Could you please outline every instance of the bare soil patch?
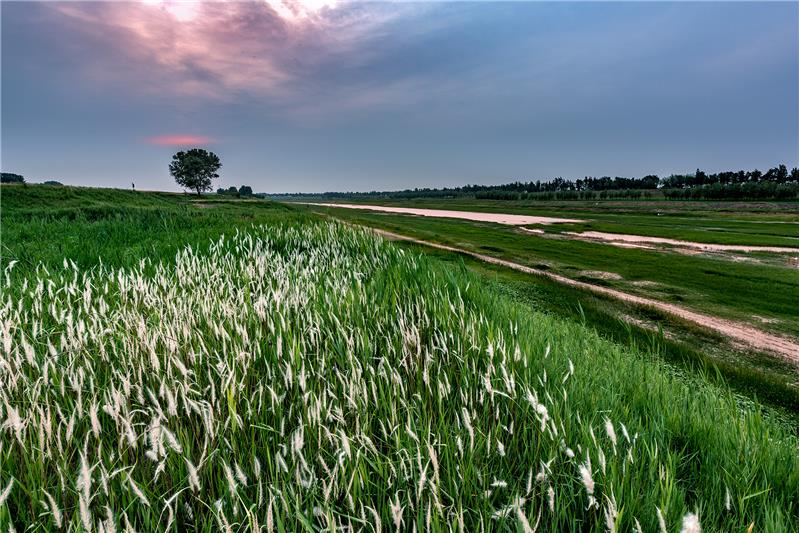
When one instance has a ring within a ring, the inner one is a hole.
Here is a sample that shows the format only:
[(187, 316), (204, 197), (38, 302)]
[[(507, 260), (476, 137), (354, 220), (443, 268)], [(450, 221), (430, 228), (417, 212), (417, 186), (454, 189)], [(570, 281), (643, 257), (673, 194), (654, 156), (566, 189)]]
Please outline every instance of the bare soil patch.
[(635, 281), (632, 281), (631, 284), (636, 286), (648, 288), (655, 288), (662, 287), (663, 284), (655, 281), (649, 280), (639, 280)]
[(624, 278), (622, 276), (616, 273), (612, 272), (599, 271), (591, 270), (585, 270), (578, 273), (581, 276), (605, 280), (621, 280)]
[(507, 225), (521, 225), (567, 223), (580, 223), (584, 220), (550, 217), (534, 216), (511, 214), (431, 209), (410, 208), (340, 203), (304, 203), (307, 205), (311, 205), (352, 209), (356, 209), (439, 218), (448, 218), (484, 222), (490, 222)]
[(577, 233), (573, 232), (565, 232), (566, 234), (579, 239), (604, 242), (618, 246), (639, 247), (651, 247), (646, 245), (651, 244), (693, 249), (699, 252), (741, 252), (746, 253), (755, 252), (799, 254), (799, 248), (790, 247), (733, 245), (701, 243), (667, 238), (591, 231)]

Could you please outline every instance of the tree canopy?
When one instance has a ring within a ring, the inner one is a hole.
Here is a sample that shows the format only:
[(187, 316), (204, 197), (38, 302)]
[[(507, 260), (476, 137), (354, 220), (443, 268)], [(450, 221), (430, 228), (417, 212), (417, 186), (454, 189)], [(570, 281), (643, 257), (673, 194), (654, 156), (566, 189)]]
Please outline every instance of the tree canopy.
[(195, 190), (199, 196), (204, 191), (212, 190), (211, 181), (219, 177), (218, 171), (221, 166), (220, 158), (212, 152), (197, 148), (186, 151), (181, 151), (175, 154), (169, 166), (170, 173), (178, 184), (188, 189)]
[(0, 183), (24, 183), (25, 181), (23, 176), (18, 174), (12, 173), (5, 173), (5, 172), (0, 175)]
[(603, 176), (599, 177), (587, 176), (574, 180), (557, 177), (553, 179), (530, 181), (518, 181), (497, 185), (468, 185), (457, 187), (408, 189), (395, 191), (300, 193), (267, 195), (272, 198), (306, 198), (310, 197), (343, 199), (364, 198), (382, 198), (393, 199), (474, 197), (478, 199), (505, 200), (524, 200), (529, 199), (552, 200), (584, 200), (618, 198), (633, 199), (643, 197), (652, 197), (654, 191), (660, 189), (666, 198), (685, 199), (790, 199), (799, 197), (799, 168), (788, 169), (787, 165), (781, 164), (764, 172), (759, 170), (710, 173), (697, 169), (693, 174), (675, 174), (662, 178), (652, 174), (637, 178)]

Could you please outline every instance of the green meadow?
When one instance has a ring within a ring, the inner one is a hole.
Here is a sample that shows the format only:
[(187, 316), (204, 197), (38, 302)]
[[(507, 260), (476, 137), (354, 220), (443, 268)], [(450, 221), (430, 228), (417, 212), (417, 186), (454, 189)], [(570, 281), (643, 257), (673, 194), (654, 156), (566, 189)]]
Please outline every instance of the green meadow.
[[(753, 254), (753, 261), (738, 261), (704, 254), (690, 255), (632, 248), (621, 248), (607, 244), (557, 237), (560, 232), (585, 230), (668, 237), (683, 236), (682, 224), (689, 224), (684, 220), (677, 226), (672, 218), (653, 215), (631, 215), (632, 221), (621, 215), (593, 211), (511, 210), (507, 212), (545, 216), (582, 217), (587, 221), (581, 224), (555, 224), (539, 227), (552, 235), (543, 237), (521, 231), (515, 226), (441, 218), (420, 217), (337, 208), (308, 207), (313, 210), (326, 213), (337, 218), (380, 228), (421, 239), (455, 246), (623, 290), (632, 293), (682, 305), (717, 316), (750, 322), (765, 330), (799, 336), (799, 310), (795, 304), (799, 295), (799, 269), (788, 263), (793, 257), (775, 257), (771, 254)], [(726, 244), (773, 245), (796, 245), (795, 236), (799, 231), (799, 216), (791, 218), (781, 214), (782, 223), (762, 223), (763, 217), (747, 222), (725, 222), (742, 232), (752, 227), (769, 234), (750, 233), (746, 239), (738, 239), (728, 233), (696, 230), (707, 238), (703, 242), (712, 242), (711, 235)], [(704, 222), (705, 227), (725, 225), (723, 216)], [(452, 207), (441, 203), (430, 208)]]
[[(795, 272), (775, 265), (721, 264), (717, 260), (662, 254), (666, 258), (589, 243), (534, 239), (488, 225), (330, 210), (321, 215), (308, 208), (265, 201), (94, 189), (4, 185), (0, 190), (1, 249), (0, 356), (0, 526), (22, 530), (251, 531), (421, 530), (442, 531), (690, 531), (697, 521), (705, 531), (799, 531), (799, 431), (790, 406), (759, 397), (765, 382), (707, 355), (705, 344), (680, 344), (605, 319), (620, 310), (505, 271), (456, 256), (391, 242), (329, 216), (440, 240), (559, 271), (616, 271), (626, 280), (654, 279), (664, 284), (663, 297), (732, 317), (756, 314), (779, 319), (773, 330), (796, 334), (793, 305), (799, 280)], [(774, 386), (788, 390), (787, 370), (752, 363), (752, 371), (776, 376)]]
[[(444, 199), (422, 198), (405, 200), (372, 198), (367, 199), (345, 198), (344, 202), (403, 207), (493, 212), (588, 219), (584, 224), (561, 224), (547, 227), (547, 231), (598, 231), (669, 238), (716, 244), (733, 244), (757, 246), (799, 246), (799, 202), (737, 202), (640, 200), (564, 201), (500, 201), (461, 197)], [(330, 201), (310, 198), (302, 201)]]

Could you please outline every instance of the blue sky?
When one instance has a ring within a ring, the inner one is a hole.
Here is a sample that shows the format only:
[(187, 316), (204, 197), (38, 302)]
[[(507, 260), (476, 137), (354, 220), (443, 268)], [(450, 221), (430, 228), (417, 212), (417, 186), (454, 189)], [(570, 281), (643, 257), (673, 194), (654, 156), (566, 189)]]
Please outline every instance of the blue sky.
[(799, 164), (799, 3), (669, 3), (663, 2), (561, 3), (525, 2), (356, 3), (327, 0), (177, 3), (154, 0), (147, 2), (14, 2), (2, 4), (2, 169), (23, 174), (32, 182), (54, 179), (71, 184), (177, 190), (167, 171), (172, 152), (197, 145), (216, 151), (224, 162), (218, 186), (248, 184), (260, 192), (393, 189), (592, 175), (633, 176), (690, 171), (698, 167), (711, 171)]

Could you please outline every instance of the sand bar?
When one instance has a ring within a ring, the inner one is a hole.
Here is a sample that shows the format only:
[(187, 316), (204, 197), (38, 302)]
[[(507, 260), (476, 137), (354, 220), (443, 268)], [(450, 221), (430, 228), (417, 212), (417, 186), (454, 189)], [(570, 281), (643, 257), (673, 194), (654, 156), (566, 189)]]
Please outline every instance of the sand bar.
[(625, 244), (630, 245), (653, 244), (660, 244), (678, 247), (695, 249), (703, 251), (720, 252), (745, 252), (788, 253), (799, 254), (799, 248), (793, 247), (761, 246), (732, 245), (703, 243), (656, 237), (590, 231), (578, 233), (566, 232), (567, 234), (580, 239), (595, 240), (606, 242), (610, 244)]
[(353, 209), (359, 209), (382, 212), (440, 218), (462, 219), (471, 221), (488, 222), (509, 225), (551, 224), (560, 223), (580, 223), (584, 220), (561, 218), (497, 213), (464, 211), (397, 207), (357, 204), (333, 203), (304, 203), (308, 205)]

